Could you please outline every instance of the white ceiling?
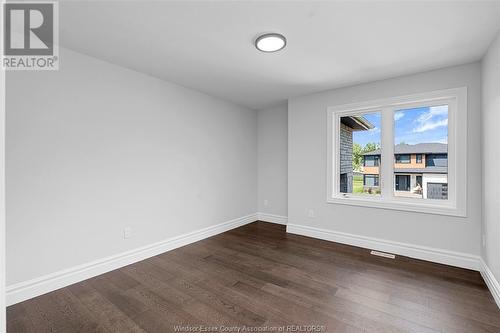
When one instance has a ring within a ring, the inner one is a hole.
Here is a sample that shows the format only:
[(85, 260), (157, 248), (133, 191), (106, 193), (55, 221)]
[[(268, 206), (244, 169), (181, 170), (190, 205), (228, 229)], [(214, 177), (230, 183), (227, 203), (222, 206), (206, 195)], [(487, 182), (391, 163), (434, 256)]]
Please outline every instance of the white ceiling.
[[(479, 2), (450, 1), (326, 2), (241, 1), (127, 2), (110, 1), (106, 2), (60, 2), (60, 43), (64, 46), (105, 60), (256, 109), (276, 104), (293, 96), (479, 60), (500, 28), (500, 1)], [(258, 52), (253, 45), (253, 39), (261, 32), (280, 32), (288, 38), (288, 46), (280, 52), (269, 54)]]

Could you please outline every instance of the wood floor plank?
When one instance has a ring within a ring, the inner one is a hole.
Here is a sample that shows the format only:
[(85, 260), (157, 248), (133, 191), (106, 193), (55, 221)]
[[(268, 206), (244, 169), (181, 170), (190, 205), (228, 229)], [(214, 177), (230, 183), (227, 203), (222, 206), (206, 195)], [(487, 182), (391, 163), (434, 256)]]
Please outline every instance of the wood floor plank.
[(59, 309), (61, 317), (58, 319), (69, 324), (69, 326), (73, 332), (108, 332), (104, 328), (100, 328), (98, 322), (78, 299), (66, 289), (61, 289), (51, 293), (51, 302)]
[[(358, 269), (355, 265), (355, 261), (347, 266), (331, 259), (328, 252), (324, 253), (316, 257), (312, 257), (304, 250), (298, 251), (295, 247), (292, 251), (283, 249), (277, 250), (268, 249), (259, 251), (260, 255), (266, 255), (265, 252), (271, 253), (270, 256), (274, 258), (280, 257), (290, 265), (299, 267), (303, 270), (309, 272), (314, 272), (318, 275), (322, 275), (329, 277), (338, 272), (347, 272), (350, 280), (351, 278), (366, 280), (366, 284), (372, 283), (377, 284), (384, 284), (390, 289), (399, 289), (397, 293), (404, 292), (409, 292), (421, 296), (423, 291), (428, 294), (428, 297), (439, 299), (445, 298), (453, 302), (460, 301), (464, 301), (474, 306), (480, 307), (486, 311), (492, 308), (490, 303), (485, 301), (485, 296), (490, 297), (489, 292), (484, 285), (482, 295), (478, 296), (474, 294), (465, 293), (457, 293), (451, 288), (445, 288), (433, 283), (422, 284), (420, 276), (413, 276), (411, 269), (399, 269), (404, 273), (396, 272), (391, 274), (383, 270), (375, 271), (371, 271), (367, 268), (374, 263), (364, 265)], [(240, 246), (240, 242), (226, 240), (223, 246), (233, 248), (243, 252), (249, 250)], [(482, 281), (478, 274), (477, 278)], [(250, 251), (257, 251), (257, 248)], [(323, 263), (323, 265), (318, 265), (318, 263)]]
[(132, 317), (136, 316), (141, 313), (147, 311), (149, 308), (143, 303), (134, 298), (129, 297), (125, 294), (126, 290), (124, 291), (120, 289), (111, 282), (104, 276), (99, 276), (88, 281), (91, 286), (105, 298), (128, 317)]
[(34, 332), (35, 330), (34, 326), (29, 316), (25, 306), (23, 302), (11, 306), (7, 308), (6, 314), (8, 319), (7, 324), (7, 332), (17, 332), (21, 333), (28, 332)]
[(89, 310), (95, 317), (99, 325), (112, 332), (125, 332), (144, 333), (145, 331), (135, 324), (132, 319), (128, 317), (96, 290), (91, 287), (88, 281), (84, 281), (70, 286), (68, 288)]
[[(156, 313), (157, 321), (163, 321), (166, 325), (167, 323), (172, 330), (175, 325), (185, 326), (192, 325), (203, 325), (205, 324), (180, 307), (174, 302), (173, 302), (168, 298), (160, 295), (154, 291), (140, 285), (132, 289), (130, 289), (126, 292), (129, 297), (132, 297), (145, 304), (146, 304), (151, 311), (147, 311), (146, 317), (150, 317), (152, 313)], [(144, 316), (141, 316), (142, 312), (139, 316), (134, 316), (133, 320), (138, 323), (142, 327), (144, 327), (142, 320)]]
[(215, 236), (6, 308), (8, 333), (57, 332), (101, 332), (105, 333), (150, 332), (173, 332), (180, 327), (199, 327), (204, 330), (213, 327), (281, 327), (285, 331), (296, 331), (309, 325), (319, 325), (326, 332), (442, 332), (459, 333), (500, 332), (500, 312), (478, 272), (398, 256), (395, 260), (370, 256), (369, 250), (285, 233), (285, 226), (261, 222), (255, 222)]
[(241, 306), (237, 302), (233, 302), (223, 295), (219, 293), (216, 289), (208, 288), (203, 288), (191, 282), (180, 279), (175, 279), (171, 281), (178, 288), (185, 291), (199, 301), (208, 305), (219, 311), (223, 312), (242, 324), (249, 326), (258, 326), (265, 322), (265, 319), (257, 314)]

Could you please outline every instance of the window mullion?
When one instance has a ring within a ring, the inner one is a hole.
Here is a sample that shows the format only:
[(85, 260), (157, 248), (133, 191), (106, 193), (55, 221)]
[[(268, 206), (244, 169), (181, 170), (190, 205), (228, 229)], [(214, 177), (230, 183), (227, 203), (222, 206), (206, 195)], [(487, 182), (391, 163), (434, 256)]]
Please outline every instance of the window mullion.
[(392, 107), (382, 109), (382, 117), (381, 149), (381, 165), (380, 169), (381, 189), (381, 195), (384, 200), (392, 200), (393, 198), (394, 178), (393, 180), (394, 154), (393, 134), (394, 128), (394, 111)]

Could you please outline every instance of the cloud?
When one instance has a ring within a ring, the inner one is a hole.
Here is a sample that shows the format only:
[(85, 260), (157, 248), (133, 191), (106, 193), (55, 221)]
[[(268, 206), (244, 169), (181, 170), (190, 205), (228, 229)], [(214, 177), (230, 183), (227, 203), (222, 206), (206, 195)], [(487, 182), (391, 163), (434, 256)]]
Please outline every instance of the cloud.
[(445, 119), (434, 121), (428, 121), (418, 127), (414, 128), (413, 131), (415, 133), (419, 133), (434, 129), (439, 127), (443, 127), (448, 125), (448, 120), (447, 118)]
[(404, 117), (405, 113), (404, 115), (404, 112), (400, 111), (398, 113), (397, 111), (394, 115), (394, 120), (397, 121)]
[(448, 105), (445, 105), (441, 106), (434, 106), (429, 108), (429, 111), (422, 113), (417, 120), (418, 122), (422, 123), (435, 117), (440, 116), (448, 115)]
[(414, 133), (419, 133), (435, 129), (440, 127), (444, 127), (448, 125), (448, 105), (438, 106), (430, 107), (428, 111), (421, 114), (416, 120), (417, 125), (413, 130)]
[(380, 133), (380, 129), (379, 127), (375, 127), (369, 130), (369, 132), (373, 134)]

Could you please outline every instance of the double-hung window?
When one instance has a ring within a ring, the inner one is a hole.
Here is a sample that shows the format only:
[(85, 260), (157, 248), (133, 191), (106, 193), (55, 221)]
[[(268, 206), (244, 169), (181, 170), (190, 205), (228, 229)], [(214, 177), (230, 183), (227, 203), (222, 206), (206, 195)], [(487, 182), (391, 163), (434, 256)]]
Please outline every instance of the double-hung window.
[(466, 216), (466, 192), (467, 96), (466, 87), (446, 90), (331, 107), (327, 109), (328, 133), (328, 163), (327, 202), (334, 203), (460, 216)]

